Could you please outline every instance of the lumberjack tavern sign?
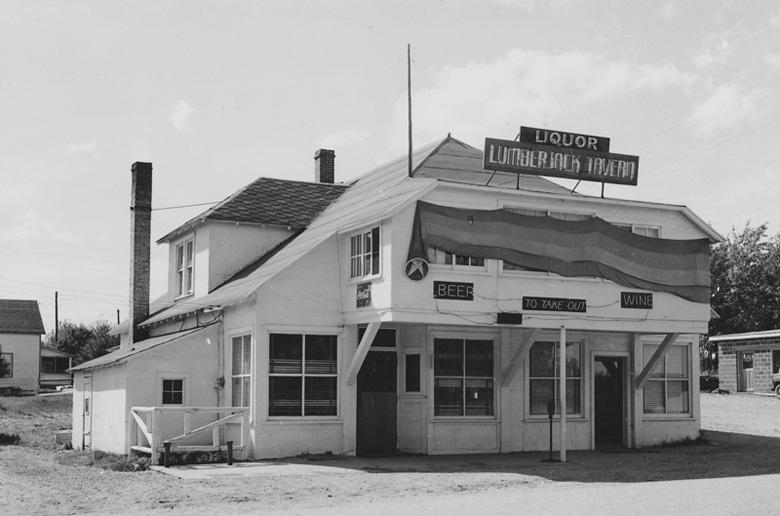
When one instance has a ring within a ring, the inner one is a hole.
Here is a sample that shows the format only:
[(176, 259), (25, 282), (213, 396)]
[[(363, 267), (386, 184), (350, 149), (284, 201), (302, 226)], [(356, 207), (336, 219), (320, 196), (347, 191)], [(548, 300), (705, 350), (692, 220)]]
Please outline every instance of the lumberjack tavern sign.
[(609, 138), (531, 128), (521, 128), (521, 141), (505, 140), (486, 138), (483, 168), (487, 170), (512, 172), (522, 174), (540, 175), (598, 182), (636, 185), (638, 174), (638, 156), (627, 155), (607, 152), (609, 148)]

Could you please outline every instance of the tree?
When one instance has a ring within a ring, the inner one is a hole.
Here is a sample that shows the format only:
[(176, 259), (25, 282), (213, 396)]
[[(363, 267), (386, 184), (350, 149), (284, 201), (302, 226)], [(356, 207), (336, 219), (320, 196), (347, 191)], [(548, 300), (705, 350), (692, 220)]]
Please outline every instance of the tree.
[(53, 331), (46, 336), (46, 344), (73, 356), (73, 366), (106, 354), (109, 349), (119, 345), (119, 337), (108, 335), (112, 325), (107, 321), (101, 320), (88, 326), (83, 323), (74, 323), (66, 319), (59, 327), (59, 342), (55, 343), (55, 336)]
[(767, 223), (752, 228), (748, 223), (740, 234), (733, 230), (724, 242), (715, 247), (711, 255), (711, 279), (712, 283), (711, 304), (720, 317), (710, 321), (710, 335), (767, 330), (780, 328), (780, 234), (767, 237)]
[[(713, 335), (768, 330), (780, 328), (780, 234), (768, 236), (766, 223), (753, 228), (748, 222), (740, 233), (733, 229), (724, 242), (717, 245), (712, 249), (710, 266), (711, 278), (711, 305), (721, 318), (710, 320), (709, 335)], [(710, 346), (704, 337), (700, 343), (702, 370), (717, 369), (717, 360), (711, 359), (716, 346)]]

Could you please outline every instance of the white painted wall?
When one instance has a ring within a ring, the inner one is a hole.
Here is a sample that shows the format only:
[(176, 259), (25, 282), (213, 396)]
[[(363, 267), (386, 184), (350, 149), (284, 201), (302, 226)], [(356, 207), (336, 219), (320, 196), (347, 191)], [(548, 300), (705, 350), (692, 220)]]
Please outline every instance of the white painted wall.
[[(129, 410), (133, 406), (162, 406), (162, 379), (184, 378), (184, 406), (217, 407), (217, 394), (216, 381), (221, 372), (218, 368), (218, 356), (222, 343), (222, 331), (218, 323), (208, 329), (176, 341), (164, 344), (134, 356), (127, 362), (127, 409), (123, 418), (124, 428), (122, 434), (127, 436), (124, 448), (128, 450), (135, 436)], [(163, 439), (174, 437), (183, 433), (183, 416), (178, 413), (165, 413), (162, 420), (161, 433)], [(216, 414), (192, 415), (192, 429), (217, 419)], [(206, 433), (192, 443), (211, 442), (211, 433)]]
[[(90, 371), (77, 371), (74, 375), (72, 422), (73, 426), (72, 441), (74, 449), (81, 449), (84, 427), (91, 428), (91, 443), (92, 449), (121, 454), (127, 453), (125, 445), (125, 431), (127, 414), (126, 395), (126, 377), (127, 371), (124, 363)], [(84, 415), (84, 396), (91, 398), (91, 415)], [(91, 378), (91, 390), (88, 385), (85, 392), (85, 378)], [(82, 424), (85, 418), (91, 417), (91, 423)]]
[(291, 235), (294, 231), (280, 227), (252, 225), (210, 221), (193, 231), (176, 239), (169, 244), (168, 291), (167, 298), (176, 299), (177, 286), (176, 281), (176, 246), (192, 238), (194, 239), (194, 293), (192, 298), (204, 296), (228, 279), (244, 267), (265, 254)]
[(40, 335), (31, 334), (0, 333), (0, 352), (13, 354), (13, 376), (0, 378), (0, 387), (15, 387), (25, 390), (32, 390), (37, 392), (40, 366)]
[[(487, 260), (485, 270), (461, 269), (432, 265), (428, 276), (421, 281), (410, 281), (402, 272), (407, 257), (415, 207), (411, 204), (382, 225), (384, 233), (392, 242), (389, 249), (384, 248), (383, 277), (372, 280), (372, 300), (376, 300), (372, 309), (356, 309), (354, 303), (354, 284), (346, 280), (342, 289), (344, 316), (347, 323), (365, 322), (378, 316), (387, 321), (417, 322), (423, 324), (463, 324), (463, 317), (480, 324), (493, 324), (496, 312), (525, 312), (523, 326), (545, 328), (566, 324), (582, 330), (699, 333), (706, 333), (710, 314), (708, 304), (695, 303), (665, 292), (655, 292), (653, 310), (620, 309), (620, 291), (635, 290), (599, 278), (567, 278), (547, 273), (504, 271), (497, 260)], [(707, 236), (679, 213), (653, 208), (638, 208), (608, 204), (588, 204), (572, 196), (572, 200), (557, 200), (546, 208), (572, 212), (579, 211), (590, 213), (594, 211), (611, 221), (639, 222), (662, 226), (662, 235), (667, 238), (702, 238)], [(423, 199), (430, 202), (463, 207), (494, 209), (504, 204), (521, 204), (533, 208), (545, 208), (538, 200), (501, 191), (486, 192), (441, 186)], [(573, 315), (550, 312), (530, 313), (522, 309), (522, 296), (561, 297), (587, 299), (587, 315), (569, 323)], [(434, 280), (474, 283), (475, 300), (471, 301), (435, 300), (432, 293)], [(349, 235), (343, 235), (341, 242), (342, 277), (347, 277)]]
[[(352, 328), (344, 328), (339, 309), (340, 303), (339, 272), (336, 257), (336, 238), (326, 241), (271, 280), (258, 291), (256, 309), (258, 324), (255, 337), (256, 351), (254, 379), (255, 409), (253, 426), (256, 458), (281, 457), (303, 453), (354, 453), (355, 385), (347, 386), (345, 380), (346, 372), (356, 346), (356, 331)], [(339, 395), (338, 415), (333, 417), (271, 417), (267, 416), (268, 398), (268, 334), (277, 331), (335, 334), (339, 336), (337, 353), (339, 376)]]
[[(690, 414), (643, 414), (643, 389), (636, 390), (634, 406), (636, 422), (636, 447), (650, 446), (690, 439), (696, 439), (700, 432), (699, 356), (697, 335), (681, 335), (674, 344), (687, 344), (689, 353), (689, 388), (691, 395)], [(636, 349), (634, 359), (637, 376), (644, 366), (642, 362), (642, 343), (649, 342), (660, 344), (662, 338), (654, 336), (637, 336), (635, 340)]]

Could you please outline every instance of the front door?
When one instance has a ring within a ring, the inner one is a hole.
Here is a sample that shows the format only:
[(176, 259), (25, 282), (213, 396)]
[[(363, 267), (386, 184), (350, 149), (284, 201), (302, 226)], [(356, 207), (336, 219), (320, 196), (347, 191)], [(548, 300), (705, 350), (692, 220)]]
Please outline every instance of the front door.
[(753, 380), (753, 352), (743, 352), (739, 354), (741, 358), (739, 362), (741, 366), (740, 385), (739, 391), (754, 391)]
[(594, 360), (594, 420), (596, 445), (611, 444), (624, 444), (624, 381), (625, 359), (620, 357), (597, 356)]
[(358, 374), (357, 381), (357, 454), (362, 455), (393, 454), (397, 449), (397, 355), (395, 349), (385, 350), (369, 351)]
[(84, 377), (83, 382), (82, 418), (82, 449), (86, 449), (91, 448), (92, 439), (91, 435), (92, 425), (92, 377)]

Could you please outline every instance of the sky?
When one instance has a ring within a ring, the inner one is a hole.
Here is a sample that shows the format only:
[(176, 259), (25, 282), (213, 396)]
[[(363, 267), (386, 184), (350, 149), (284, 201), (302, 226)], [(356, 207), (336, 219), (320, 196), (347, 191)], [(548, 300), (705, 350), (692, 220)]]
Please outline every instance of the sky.
[[(770, 235), (780, 232), (780, 26), (780, 4), (772, 1), (577, 1), (573, 0), (377, 1), (56, 1), (2, 0), (0, 10), (0, 298), (38, 299), (47, 332), (54, 327), (54, 293), (59, 291), (59, 318), (83, 323), (127, 317), (129, 254), (130, 165), (137, 160), (154, 163), (152, 238), (156, 239), (208, 207), (168, 208), (219, 201), (260, 176), (313, 181), (313, 154), (318, 147), (336, 150), (336, 181), (346, 181), (406, 152), (406, 51), (411, 43), (414, 143), (418, 147), (451, 135), (481, 149), (486, 137), (513, 139), (522, 125), (611, 137), (611, 151), (640, 156), (638, 186), (607, 185), (605, 196), (686, 205), (725, 237), (735, 228), (768, 222)], [(163, 293), (166, 279), (167, 245), (152, 248), (152, 298)], [(600, 183), (581, 183), (576, 191), (599, 196)], [(571, 180), (554, 180), (572, 188)]]

